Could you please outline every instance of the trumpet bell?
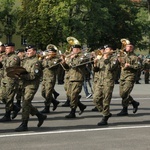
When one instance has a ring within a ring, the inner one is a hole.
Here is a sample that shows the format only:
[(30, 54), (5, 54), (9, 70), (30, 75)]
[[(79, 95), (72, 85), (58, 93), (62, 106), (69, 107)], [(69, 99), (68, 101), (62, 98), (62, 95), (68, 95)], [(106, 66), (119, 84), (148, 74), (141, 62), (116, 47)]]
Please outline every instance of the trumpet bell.
[(126, 44), (124, 45), (129, 44), (130, 44), (130, 41), (127, 39), (124, 38), (120, 40), (122, 44)]
[(124, 38), (120, 40), (122, 44), (121, 49), (122, 50), (124, 50), (127, 44), (130, 44), (130, 41), (127, 39)]
[(51, 44), (48, 44), (46, 48), (46, 50), (56, 49), (54, 50), (58, 51), (58, 49), (55, 45)]
[(66, 39), (69, 44), (72, 45), (81, 45), (81, 44), (76, 38), (72, 37), (67, 37), (67, 39)]

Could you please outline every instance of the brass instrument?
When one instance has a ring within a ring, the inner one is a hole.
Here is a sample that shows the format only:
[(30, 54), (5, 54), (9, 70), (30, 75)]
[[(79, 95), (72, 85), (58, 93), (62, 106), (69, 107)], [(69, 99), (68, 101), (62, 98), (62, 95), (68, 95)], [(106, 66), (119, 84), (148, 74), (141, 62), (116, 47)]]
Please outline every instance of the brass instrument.
[(67, 53), (71, 53), (72, 49), (71, 47), (74, 45), (81, 45), (81, 44), (76, 38), (72, 37), (67, 37), (67, 39), (66, 39), (69, 44), (69, 46), (67, 50), (66, 51)]
[(46, 47), (46, 49), (47, 51), (52, 49), (56, 49), (54, 50), (58, 51), (58, 48), (54, 45), (52, 44), (48, 44)]
[(127, 44), (130, 44), (130, 41), (127, 39), (122, 39), (120, 40), (122, 44), (120, 51), (118, 51), (118, 53), (117, 57), (119, 58), (121, 65), (122, 69), (123, 68), (126, 62), (125, 58), (123, 58), (127, 56), (127, 53), (125, 52), (125, 48)]
[[(57, 56), (58, 49), (55, 45), (51, 44), (49, 44), (46, 46), (46, 50), (43, 52), (41, 52), (43, 53), (38, 55), (38, 59), (41, 60), (48, 57), (52, 58), (56, 56)], [(50, 50), (54, 51), (51, 53), (49, 53)], [(55, 53), (55, 51), (56, 51), (56, 52)]]
[(130, 41), (127, 39), (124, 38), (120, 40), (122, 44), (121, 49), (123, 51), (124, 51), (127, 44), (130, 44)]

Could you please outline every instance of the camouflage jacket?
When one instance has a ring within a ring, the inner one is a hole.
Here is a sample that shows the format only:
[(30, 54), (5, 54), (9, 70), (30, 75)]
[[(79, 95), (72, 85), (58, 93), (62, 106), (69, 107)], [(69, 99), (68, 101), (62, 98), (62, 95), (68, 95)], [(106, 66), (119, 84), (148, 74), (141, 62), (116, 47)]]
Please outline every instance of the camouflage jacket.
[(135, 53), (131, 52), (133, 53), (129, 53), (122, 58), (122, 59), (124, 63), (125, 65), (125, 63), (129, 63), (130, 65), (129, 67), (125, 68), (124, 67), (122, 64), (120, 79), (123, 80), (132, 80), (134, 81), (137, 70), (138, 70), (140, 69), (142, 65)]
[(56, 79), (57, 71), (60, 60), (58, 57), (54, 57), (50, 59), (43, 59), (42, 63), (43, 73), (43, 79), (55, 80)]
[(78, 82), (82, 81), (80, 82), (84, 81), (85, 67), (86, 66), (82, 63), (84, 63), (88, 60), (84, 59), (85, 57), (81, 54), (83, 53), (79, 53), (72, 59), (70, 59), (66, 62), (65, 67), (66, 69), (66, 64), (69, 69), (69, 73), (68, 71), (69, 75), (69, 81), (74, 81)]
[(7, 82), (5, 83), (10, 82), (14, 82), (14, 78), (11, 78), (7, 76), (6, 68), (9, 67), (20, 66), (20, 59), (15, 53), (11, 53), (7, 55), (6, 55), (4, 59), (2, 60), (3, 68), (2, 67), (3, 71), (3, 80), (2, 78), (3, 82)]
[(23, 81), (24, 85), (32, 85), (34, 87), (38, 86), (40, 82), (40, 78), (42, 74), (42, 70), (41, 63), (36, 56), (34, 56), (32, 57), (26, 58), (25, 62), (23, 63), (22, 67), (24, 67), (28, 73), (24, 75), (21, 76), (21, 78)]
[(116, 57), (111, 56), (107, 59), (104, 59), (102, 56), (101, 60), (100, 58), (97, 64), (97, 67), (92, 68), (95, 69), (92, 71), (97, 72), (96, 75), (97, 80), (99, 80), (100, 84), (103, 85), (106, 83), (108, 83), (113, 84), (114, 82), (115, 73), (115, 69), (117, 69), (118, 65), (119, 64), (117, 59), (116, 58)]

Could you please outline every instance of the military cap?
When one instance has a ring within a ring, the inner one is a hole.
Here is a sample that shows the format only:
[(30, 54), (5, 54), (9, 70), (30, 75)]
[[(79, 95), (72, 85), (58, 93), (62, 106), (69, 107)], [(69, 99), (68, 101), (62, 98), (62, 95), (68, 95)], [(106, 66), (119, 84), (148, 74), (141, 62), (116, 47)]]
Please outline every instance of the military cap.
[(32, 49), (36, 51), (37, 49), (35, 45), (29, 45), (25, 48), (27, 49), (25, 50)]
[(112, 46), (108, 44), (106, 45), (104, 45), (104, 49), (108, 48), (112, 48)]
[(98, 48), (98, 50), (102, 50), (105, 49), (104, 46), (102, 46)]
[(72, 48), (81, 48), (81, 45), (73, 45)]
[(16, 51), (17, 55), (19, 52), (25, 52), (25, 50), (23, 49), (17, 49)]
[(13, 43), (5, 43), (4, 45), (5, 47), (12, 46), (14, 47), (16, 45)]

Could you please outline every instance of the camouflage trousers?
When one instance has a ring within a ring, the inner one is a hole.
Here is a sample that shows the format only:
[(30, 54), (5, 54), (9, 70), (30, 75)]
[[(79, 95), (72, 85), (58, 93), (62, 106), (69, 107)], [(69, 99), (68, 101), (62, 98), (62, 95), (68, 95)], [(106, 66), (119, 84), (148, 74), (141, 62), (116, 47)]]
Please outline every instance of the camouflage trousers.
[(114, 85), (114, 81), (109, 81), (111, 82), (104, 82), (106, 83), (102, 85), (100, 82), (95, 83), (94, 90), (93, 100), (95, 105), (99, 111), (100, 112), (102, 112), (103, 116), (108, 116), (110, 113), (110, 104), (112, 96)]
[(10, 81), (6, 82), (3, 82), (3, 78), (2, 80), (0, 90), (0, 101), (2, 101), (5, 105), (6, 112), (7, 111), (12, 111), (13, 109), (13, 104), (14, 98), (16, 91), (16, 86), (18, 86), (14, 83), (16, 82), (10, 82), (12, 81), (8, 82)]
[(146, 70), (144, 76), (144, 80), (147, 85), (149, 83), (149, 79), (150, 73), (149, 72), (150, 70)]
[(32, 116), (37, 114), (38, 112), (37, 108), (36, 108), (32, 105), (32, 101), (34, 97), (34, 96), (36, 93), (38, 89), (38, 87), (30, 86), (31, 85), (27, 86), (26, 86), (23, 91), (23, 95), (22, 110), (22, 120), (28, 120), (29, 118), (30, 113)]
[(130, 95), (130, 94), (133, 89), (134, 85), (134, 81), (126, 80), (127, 81), (123, 80), (120, 80), (120, 86), (119, 84), (120, 88), (119, 86), (120, 92), (120, 96), (122, 99), (122, 106), (124, 107), (128, 107), (128, 106), (133, 100), (133, 99)]
[(78, 98), (80, 93), (82, 89), (83, 82), (75, 82), (69, 81), (69, 86), (68, 84), (69, 88), (67, 88), (67, 94), (69, 98), (70, 102), (70, 107), (76, 109), (78, 105)]
[(54, 90), (55, 83), (54, 79), (53, 81), (51, 80), (44, 80), (42, 81), (41, 92), (42, 95), (45, 99), (45, 103), (44, 101), (45, 105), (46, 106), (50, 106), (51, 103), (53, 98), (52, 94)]

